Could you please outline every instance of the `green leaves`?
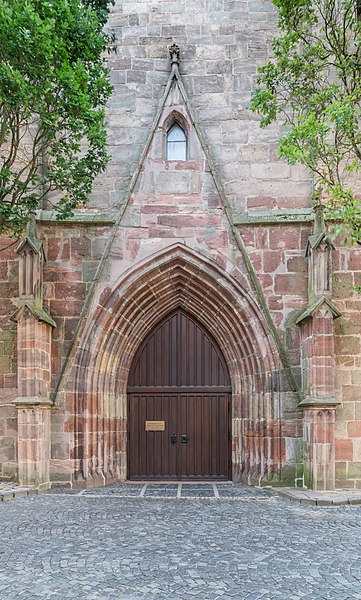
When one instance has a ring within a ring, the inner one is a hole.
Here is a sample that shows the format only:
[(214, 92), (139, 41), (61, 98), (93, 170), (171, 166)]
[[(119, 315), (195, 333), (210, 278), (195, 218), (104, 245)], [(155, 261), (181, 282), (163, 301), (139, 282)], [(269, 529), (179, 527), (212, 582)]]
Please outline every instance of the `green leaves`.
[(55, 189), (63, 193), (55, 208), (62, 217), (80, 204), (86, 202), (96, 175), (105, 169), (107, 161), (104, 109), (111, 92), (104, 55), (112, 39), (102, 31), (111, 0), (88, 1), (72, 0), (0, 0), (0, 231), (16, 236), (26, 224), (29, 210), (34, 210), (48, 192)]
[(361, 243), (360, 201), (355, 181), (350, 182), (350, 173), (357, 171), (361, 164), (361, 23), (356, 19), (355, 0), (273, 0), (278, 10), (280, 34), (273, 42), (274, 59), (259, 70), (258, 87), (253, 93), (251, 105), (252, 109), (261, 115), (261, 126), (265, 127), (277, 119), (281, 119), (288, 130), (279, 143), (279, 155), (291, 164), (299, 163), (313, 171), (317, 192), (325, 198), (329, 217), (337, 221), (336, 231), (346, 231), (351, 241)]

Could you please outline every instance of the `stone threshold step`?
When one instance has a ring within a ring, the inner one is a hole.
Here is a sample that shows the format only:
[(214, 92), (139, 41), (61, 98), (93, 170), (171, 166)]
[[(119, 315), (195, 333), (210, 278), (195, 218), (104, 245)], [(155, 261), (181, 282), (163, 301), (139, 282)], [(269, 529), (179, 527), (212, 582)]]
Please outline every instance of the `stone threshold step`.
[(330, 506), (332, 507), (350, 505), (361, 505), (361, 491), (342, 490), (328, 491), (297, 490), (293, 488), (285, 488), (281, 489), (273, 488), (273, 491), (281, 497), (290, 501), (305, 505), (318, 506)]
[(40, 492), (35, 488), (25, 488), (15, 487), (4, 490), (0, 490), (0, 502), (8, 501), (9, 500), (23, 498), (36, 495)]

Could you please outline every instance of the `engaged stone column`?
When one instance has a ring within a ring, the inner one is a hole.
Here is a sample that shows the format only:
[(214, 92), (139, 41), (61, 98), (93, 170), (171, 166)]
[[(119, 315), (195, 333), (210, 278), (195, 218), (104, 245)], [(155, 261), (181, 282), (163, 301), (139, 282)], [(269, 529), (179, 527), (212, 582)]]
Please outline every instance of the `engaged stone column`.
[(42, 295), (42, 269), (45, 258), (42, 241), (36, 237), (34, 220), (32, 221), (27, 235), (17, 249), (19, 256), (19, 307), (11, 317), (17, 324), (18, 368), (18, 379), (19, 397), (12, 402), (18, 410), (18, 457), (19, 481), (21, 485), (33, 485), (43, 488), (48, 488), (50, 480), (50, 418), (52, 403), (49, 398), (51, 374), (51, 334), (55, 323), (43, 308)]
[(309, 238), (306, 250), (306, 256), (309, 262), (309, 304), (295, 322), (301, 326), (301, 350), (304, 399), (299, 405), (305, 409), (304, 416), (304, 467), (305, 485), (313, 489), (335, 489), (335, 459), (334, 446), (335, 410), (339, 402), (335, 399), (334, 384), (334, 320), (341, 314), (331, 301), (332, 289), (331, 253), (333, 246), (326, 233), (322, 215), (322, 207), (316, 208), (314, 233)]

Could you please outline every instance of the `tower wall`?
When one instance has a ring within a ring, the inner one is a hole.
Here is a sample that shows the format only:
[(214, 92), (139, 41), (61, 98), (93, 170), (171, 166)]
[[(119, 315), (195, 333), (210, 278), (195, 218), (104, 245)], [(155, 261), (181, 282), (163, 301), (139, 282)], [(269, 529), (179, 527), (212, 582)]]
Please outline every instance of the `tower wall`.
[[(109, 57), (110, 75), (114, 90), (107, 113), (110, 162), (105, 173), (97, 179), (87, 208), (76, 211), (73, 220), (56, 224), (46, 203), (38, 217), (38, 237), (43, 239), (47, 261), (44, 267), (44, 306), (58, 325), (52, 332), (51, 380), (54, 403), (51, 415), (51, 480), (72, 483), (77, 464), (74, 420), (68, 418), (75, 412), (74, 390), (77, 386), (76, 353), (83, 318), (97, 327), (96, 308), (106, 288), (113, 289), (117, 279), (137, 262), (177, 241), (216, 261), (218, 266), (233, 276), (237, 273), (261, 312), (268, 313), (282, 345), (300, 395), (306, 390), (302, 382), (301, 331), (295, 320), (309, 302), (306, 247), (314, 225), (309, 199), (312, 188), (309, 176), (299, 167), (291, 167), (277, 159), (277, 140), (281, 131), (277, 124), (262, 131), (257, 117), (249, 111), (250, 94), (256, 80), (257, 68), (268, 60), (277, 20), (271, 2), (219, 0), (180, 0), (176, 2), (115, 2), (107, 27), (115, 33), (117, 52)], [(361, 257), (358, 248), (348, 249), (337, 243), (333, 255), (333, 303), (342, 314), (335, 322), (335, 395), (337, 402), (334, 443), (337, 486), (358, 487), (361, 483), (361, 407), (358, 389), (361, 381), (360, 297), (353, 288), (361, 283)], [(16, 326), (8, 320), (18, 304), (16, 251), (13, 246), (0, 253), (1, 298), (0, 367), (0, 476), (14, 476), (16, 469), (16, 411), (10, 402), (18, 395), (16, 336)], [(169, 48), (174, 42), (180, 46), (180, 73), (196, 124), (213, 164), (201, 152), (191, 168), (168, 170), (157, 142), (147, 151), (147, 142), (155, 132), (155, 119), (170, 75)], [(281, 376), (280, 416), (283, 420), (282, 441), (279, 451), (285, 481), (293, 485), (295, 477), (301, 477), (303, 416), (286, 375)], [(218, 189), (214, 192), (215, 178), (229, 209), (229, 222)], [(92, 300), (88, 296), (96, 277), (99, 285)], [(242, 238), (247, 258), (241, 253), (235, 236)], [(139, 176), (131, 195), (128, 190), (139, 167)], [(117, 229), (114, 224), (128, 201), (128, 206)], [(106, 246), (116, 228), (113, 250)], [(153, 162), (144, 163), (145, 152), (150, 150)], [(253, 270), (261, 295), (250, 274)], [(93, 313), (85, 313), (89, 304)], [(103, 259), (102, 272), (97, 271)]]

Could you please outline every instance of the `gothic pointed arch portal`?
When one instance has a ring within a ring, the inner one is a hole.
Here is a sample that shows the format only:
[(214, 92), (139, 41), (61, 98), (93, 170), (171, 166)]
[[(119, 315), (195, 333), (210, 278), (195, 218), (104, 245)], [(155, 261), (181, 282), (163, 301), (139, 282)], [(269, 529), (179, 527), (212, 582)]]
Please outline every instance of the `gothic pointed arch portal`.
[(231, 386), (227, 365), (217, 343), (196, 319), (179, 307), (158, 324), (140, 347), (133, 361), (128, 382), (128, 479), (205, 479), (228, 480), (230, 475), (230, 412)]
[(231, 476), (234, 481), (260, 482), (280, 475), (284, 453), (284, 441), (282, 435), (279, 384), (281, 371), (277, 355), (262, 314), (247, 290), (212, 261), (179, 243), (137, 263), (137, 265), (125, 273), (111, 288), (104, 291), (80, 349), (75, 377), (75, 436), (74, 455), (78, 479), (95, 480), (127, 479), (128, 432), (127, 391), (130, 368), (138, 349), (157, 324), (173, 311), (182, 310), (197, 321), (212, 336), (224, 357), (231, 383)]

